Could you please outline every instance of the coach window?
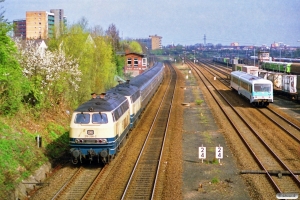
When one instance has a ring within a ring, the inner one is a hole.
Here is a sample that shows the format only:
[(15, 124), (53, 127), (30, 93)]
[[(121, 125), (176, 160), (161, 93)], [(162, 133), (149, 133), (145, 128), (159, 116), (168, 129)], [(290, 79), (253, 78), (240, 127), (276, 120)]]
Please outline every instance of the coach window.
[(138, 67), (138, 59), (136, 58), (134, 58), (134, 67)]

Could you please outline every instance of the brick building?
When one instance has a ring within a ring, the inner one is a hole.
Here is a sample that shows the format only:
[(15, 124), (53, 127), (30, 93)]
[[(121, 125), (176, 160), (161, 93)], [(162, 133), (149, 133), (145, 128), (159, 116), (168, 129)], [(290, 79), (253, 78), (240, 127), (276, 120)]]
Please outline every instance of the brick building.
[(144, 72), (147, 68), (147, 60), (146, 55), (137, 53), (126, 53), (125, 56), (125, 62), (124, 72), (125, 74), (129, 74), (134, 77)]

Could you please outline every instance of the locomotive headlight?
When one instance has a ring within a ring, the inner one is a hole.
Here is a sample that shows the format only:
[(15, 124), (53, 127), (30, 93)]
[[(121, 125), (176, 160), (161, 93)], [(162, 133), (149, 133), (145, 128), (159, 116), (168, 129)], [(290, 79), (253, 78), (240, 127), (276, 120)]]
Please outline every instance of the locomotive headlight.
[(107, 139), (100, 139), (97, 141), (101, 144), (107, 144)]
[(82, 143), (84, 141), (81, 139), (77, 139), (76, 138), (75, 143), (79, 144), (77, 143)]

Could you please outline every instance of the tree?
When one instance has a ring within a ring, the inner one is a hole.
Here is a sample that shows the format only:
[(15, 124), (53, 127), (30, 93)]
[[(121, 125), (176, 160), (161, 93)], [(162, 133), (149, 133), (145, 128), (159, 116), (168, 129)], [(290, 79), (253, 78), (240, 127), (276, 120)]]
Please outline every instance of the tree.
[(58, 50), (52, 52), (46, 49), (41, 48), (41, 46), (33, 41), (27, 41), (24, 48), (21, 43), (20, 40), (16, 40), (16, 43), (19, 49), (20, 54), (18, 58), (21, 66), (23, 70), (23, 74), (30, 83), (30, 93), (24, 98), (24, 102), (29, 104), (37, 109), (41, 109), (45, 108), (52, 107), (59, 104), (67, 98), (66, 92), (71, 90), (78, 91), (79, 87), (78, 83), (80, 82), (81, 78), (81, 73), (78, 67), (78, 61), (69, 56), (66, 56), (60, 45)]
[(97, 25), (96, 26), (90, 29), (91, 36), (94, 38), (99, 36), (103, 36), (104, 34), (104, 32), (101, 26)]
[(1, 12), (0, 17), (0, 114), (12, 114), (18, 111), (21, 106), (21, 101), (23, 96), (29, 92), (28, 87), (28, 82), (23, 78), (22, 74), (22, 70), (20, 67), (18, 62), (15, 58), (17, 51), (14, 43), (11, 38), (6, 35), (11, 29), (12, 31), (12, 26), (7, 23), (3, 16), (4, 12)]
[(115, 51), (118, 51), (120, 48), (120, 41), (119, 32), (114, 24), (111, 24), (106, 31), (106, 33), (105, 31), (107, 38), (108, 36), (108, 41), (110, 42), (113, 47), (114, 52)]
[[(7, 21), (4, 17), (4, 15), (5, 11), (3, 11), (5, 10), (1, 11), (3, 7), (1, 7), (0, 10), (0, 23), (6, 23)], [(4, 2), (6, 0), (0, 0), (0, 3)]]
[(94, 39), (96, 47), (95, 48), (95, 64), (93, 68), (93, 78), (94, 82), (92, 85), (92, 90), (95, 92), (100, 93), (114, 86), (114, 77), (117, 73), (116, 63), (114, 59), (115, 59), (114, 55), (113, 48), (103, 37), (96, 37)]
[(132, 52), (139, 53), (143, 53), (142, 46), (136, 41), (132, 41), (129, 43), (129, 47)]
[(80, 26), (82, 30), (86, 31), (88, 28), (88, 20), (84, 17), (83, 17), (78, 21), (77, 25), (79, 25)]

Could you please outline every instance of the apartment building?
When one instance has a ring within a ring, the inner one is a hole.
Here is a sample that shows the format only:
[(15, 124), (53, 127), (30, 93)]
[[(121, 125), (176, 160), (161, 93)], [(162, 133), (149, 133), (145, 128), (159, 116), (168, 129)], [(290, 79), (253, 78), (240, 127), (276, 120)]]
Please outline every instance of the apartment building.
[(46, 11), (27, 11), (26, 14), (26, 39), (47, 39), (53, 36), (54, 22), (54, 14)]
[(27, 11), (26, 14), (26, 19), (18, 20), (14, 20), (13, 22), (15, 26), (14, 27), (14, 36), (17, 37), (21, 37), (24, 39), (35, 39), (33, 40), (40, 39), (46, 39), (50, 38), (54, 36), (54, 30), (56, 30), (56, 36), (61, 33), (62, 28), (62, 24), (66, 24), (67, 21), (65, 16), (64, 15), (63, 9), (51, 9), (50, 12), (44, 11)]
[(19, 37), (23, 39), (26, 39), (26, 19), (19, 19), (17, 20), (13, 20), (14, 28), (14, 35), (15, 37)]
[(56, 36), (59, 36), (63, 31), (65, 24), (66, 26), (67, 20), (66, 16), (64, 16), (64, 10), (62, 9), (50, 9), (50, 13), (53, 13), (54, 15), (54, 20), (55, 32)]
[(151, 46), (152, 48), (150, 49), (154, 50), (158, 49), (162, 49), (162, 43), (161, 41), (162, 37), (160, 36), (154, 35), (150, 36), (152, 35), (148, 36), (151, 38)]

